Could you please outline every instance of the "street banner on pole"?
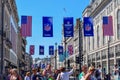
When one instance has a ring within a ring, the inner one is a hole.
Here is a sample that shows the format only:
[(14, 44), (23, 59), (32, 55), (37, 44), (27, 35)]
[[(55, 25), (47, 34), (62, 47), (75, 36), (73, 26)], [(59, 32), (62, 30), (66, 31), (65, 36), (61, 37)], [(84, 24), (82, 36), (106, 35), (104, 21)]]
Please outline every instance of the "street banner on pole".
[(84, 31), (84, 35), (85, 37), (94, 36), (94, 34), (93, 30), (94, 32), (93, 27), (93, 19), (90, 17), (84, 17), (83, 21), (84, 19), (83, 23)]
[(21, 35), (24, 37), (28, 37), (26, 36), (31, 37), (32, 35), (32, 16), (21, 16)]
[(73, 37), (74, 36), (73, 31), (74, 31), (73, 26), (74, 26), (73, 23), (73, 17), (64, 17), (64, 22), (63, 20), (64, 26), (63, 24), (64, 30), (64, 37)]
[(63, 55), (63, 46), (58, 46), (58, 53), (59, 55)]
[(49, 55), (54, 55), (54, 46), (49, 46)]
[(39, 55), (44, 55), (44, 46), (41, 46), (40, 44), (39, 49)]
[(103, 19), (103, 36), (113, 36), (113, 23), (112, 16), (104, 16)]
[(30, 55), (34, 55), (34, 51), (35, 47), (34, 45), (30, 45), (30, 50), (29, 48)]
[(43, 37), (53, 37), (53, 18), (51, 17), (43, 17)]

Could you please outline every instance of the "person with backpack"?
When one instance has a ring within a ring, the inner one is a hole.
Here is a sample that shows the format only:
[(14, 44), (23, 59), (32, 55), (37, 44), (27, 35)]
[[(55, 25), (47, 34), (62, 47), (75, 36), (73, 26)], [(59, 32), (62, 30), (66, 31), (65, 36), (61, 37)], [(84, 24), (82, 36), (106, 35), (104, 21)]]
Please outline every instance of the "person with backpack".
[(97, 80), (101, 80), (101, 76), (102, 70), (101, 69), (101, 65), (99, 65), (97, 69), (95, 71), (95, 76)]

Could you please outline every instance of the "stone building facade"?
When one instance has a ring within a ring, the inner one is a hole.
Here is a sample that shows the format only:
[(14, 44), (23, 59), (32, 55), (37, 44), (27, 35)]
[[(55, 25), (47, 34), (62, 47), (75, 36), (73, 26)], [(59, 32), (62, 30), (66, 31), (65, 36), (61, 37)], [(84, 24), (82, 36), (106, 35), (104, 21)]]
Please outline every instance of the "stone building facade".
[[(108, 48), (109, 48), (110, 68), (110, 72), (112, 73), (112, 69), (114, 65), (114, 64), (118, 64), (118, 63), (120, 59), (120, 0), (91, 0), (91, 2), (86, 8), (83, 12), (83, 17), (87, 17), (89, 16), (93, 18), (94, 32), (94, 37), (84, 37), (83, 35), (83, 43), (84, 59), (84, 63), (88, 64), (89, 65), (93, 62), (94, 62), (96, 67), (100, 64), (101, 66), (102, 64), (102, 69), (104, 69), (108, 74)], [(112, 16), (113, 20), (113, 31), (114, 35), (109, 37), (110, 36), (103, 36), (102, 23), (103, 19), (102, 21), (103, 16)], [(108, 46), (108, 41), (110, 45), (109, 46), (109, 47)]]

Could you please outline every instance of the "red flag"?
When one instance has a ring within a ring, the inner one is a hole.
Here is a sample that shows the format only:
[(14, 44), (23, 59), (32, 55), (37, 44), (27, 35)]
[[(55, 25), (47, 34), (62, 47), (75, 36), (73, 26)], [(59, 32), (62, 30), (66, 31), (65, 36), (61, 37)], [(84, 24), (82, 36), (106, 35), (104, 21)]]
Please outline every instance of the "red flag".
[(30, 36), (32, 36), (32, 16), (22, 16), (21, 19), (21, 33), (23, 37)]
[(113, 36), (113, 23), (112, 16), (104, 16), (103, 19), (103, 35), (106, 36)]
[(34, 51), (35, 47), (34, 45), (30, 45), (30, 55), (34, 55)]

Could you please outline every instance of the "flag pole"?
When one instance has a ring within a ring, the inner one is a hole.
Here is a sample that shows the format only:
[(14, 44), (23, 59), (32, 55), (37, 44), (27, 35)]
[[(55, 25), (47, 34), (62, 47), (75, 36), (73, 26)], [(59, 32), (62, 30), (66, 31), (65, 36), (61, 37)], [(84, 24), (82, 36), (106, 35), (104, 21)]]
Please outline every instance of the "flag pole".
[(3, 40), (4, 34), (3, 35), (4, 31), (4, 4), (5, 4), (4, 0), (1, 0), (2, 6), (2, 21), (1, 34), (1, 56), (0, 54), (1, 58), (0, 68), (1, 66), (0, 71), (0, 78), (3, 79), (3, 71), (4, 61), (4, 57), (3, 59), (4, 55), (3, 54), (4, 50), (3, 52), (4, 46), (3, 42), (4, 38)]
[(67, 53), (66, 55), (66, 37), (64, 37), (65, 41), (64, 39), (65, 49), (65, 70), (67, 68), (66, 57)]
[(57, 58), (56, 60), (57, 56), (57, 41), (55, 44), (56, 49), (55, 50), (55, 71), (57, 68)]

